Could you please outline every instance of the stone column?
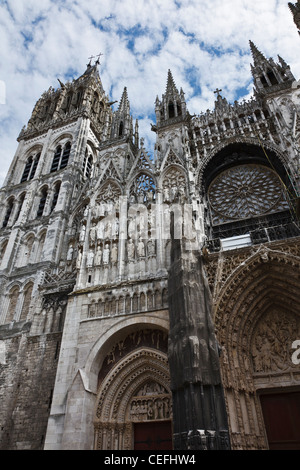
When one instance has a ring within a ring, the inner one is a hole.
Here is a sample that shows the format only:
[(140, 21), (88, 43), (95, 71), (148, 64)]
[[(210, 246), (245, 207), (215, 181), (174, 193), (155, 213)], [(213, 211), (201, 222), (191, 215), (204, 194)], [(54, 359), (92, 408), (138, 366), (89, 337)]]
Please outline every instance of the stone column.
[(230, 448), (229, 435), (226, 410), (220, 371), (218, 347), (211, 315), (212, 304), (208, 284), (203, 270), (202, 257), (197, 251), (185, 251), (183, 240), (173, 240), (172, 253), (172, 263), (169, 274), (168, 288), (169, 292), (170, 330), (169, 341), (169, 359), (173, 400), (174, 450), (224, 450)]

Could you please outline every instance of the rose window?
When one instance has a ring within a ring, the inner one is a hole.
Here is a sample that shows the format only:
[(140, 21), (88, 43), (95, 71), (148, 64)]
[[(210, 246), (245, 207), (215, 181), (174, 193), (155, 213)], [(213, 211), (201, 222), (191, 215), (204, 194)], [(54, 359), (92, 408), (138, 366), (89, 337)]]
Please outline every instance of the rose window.
[(283, 188), (281, 181), (275, 172), (271, 169), (260, 165), (249, 164), (234, 167), (222, 172), (211, 184), (209, 188), (208, 195), (212, 213), (213, 223), (218, 224), (235, 220), (255, 217), (274, 212), (288, 209), (288, 205), (284, 197)]

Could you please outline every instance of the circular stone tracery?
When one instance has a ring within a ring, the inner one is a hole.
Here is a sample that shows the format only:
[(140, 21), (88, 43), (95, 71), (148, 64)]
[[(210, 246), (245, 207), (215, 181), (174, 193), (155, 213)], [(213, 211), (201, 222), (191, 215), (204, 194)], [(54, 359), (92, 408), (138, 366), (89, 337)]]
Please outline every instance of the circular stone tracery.
[[(277, 209), (283, 198), (283, 187), (279, 178), (275, 172), (269, 168), (259, 165), (250, 164), (233, 167), (223, 172), (211, 183), (208, 193), (210, 203), (213, 211), (227, 219), (235, 219), (246, 218), (265, 214)], [(217, 215), (216, 219), (220, 218)]]

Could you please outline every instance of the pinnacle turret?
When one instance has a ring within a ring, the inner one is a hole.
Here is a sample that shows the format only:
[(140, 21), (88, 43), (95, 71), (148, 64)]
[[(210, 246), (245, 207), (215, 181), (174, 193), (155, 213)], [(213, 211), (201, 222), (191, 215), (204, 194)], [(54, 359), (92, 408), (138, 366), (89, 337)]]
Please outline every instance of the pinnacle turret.
[(255, 90), (255, 94), (265, 94), (278, 89), (278, 87), (284, 89), (290, 86), (295, 79), (291, 72), (290, 68), (284, 60), (278, 55), (279, 63), (277, 63), (271, 58), (267, 59), (259, 50), (255, 44), (251, 40), (249, 41), (254, 65), (251, 64), (251, 69), (254, 80)]

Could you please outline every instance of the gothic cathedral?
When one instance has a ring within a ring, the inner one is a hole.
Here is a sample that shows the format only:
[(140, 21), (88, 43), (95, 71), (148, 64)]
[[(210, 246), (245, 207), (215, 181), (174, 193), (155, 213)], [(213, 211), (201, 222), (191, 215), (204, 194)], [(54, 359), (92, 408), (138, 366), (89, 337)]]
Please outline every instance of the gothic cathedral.
[[(157, 138), (153, 154), (149, 154), (139, 133), (139, 123), (133, 119), (126, 87), (115, 112), (102, 84), (98, 61), (89, 63), (81, 77), (47, 90), (36, 103), (30, 119), (17, 138), (19, 144), (0, 195), (1, 206), (0, 219), (0, 448), (19, 450), (197, 450), (300, 449), (300, 306), (299, 302), (300, 272), (300, 84), (283, 58), (269, 59), (251, 42), (254, 95), (249, 101), (229, 103), (217, 89), (214, 109), (193, 116), (189, 113), (183, 90), (178, 89), (169, 70), (165, 93), (155, 101), (156, 122), (151, 127)], [(288, 4), (300, 31), (300, 2)]]

